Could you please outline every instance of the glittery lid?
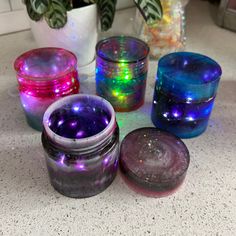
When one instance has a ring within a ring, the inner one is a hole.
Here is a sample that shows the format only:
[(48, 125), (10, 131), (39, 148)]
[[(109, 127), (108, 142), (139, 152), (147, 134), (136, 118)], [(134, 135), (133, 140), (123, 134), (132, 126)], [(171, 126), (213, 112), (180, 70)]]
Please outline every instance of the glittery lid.
[(190, 159), (188, 150), (184, 143), (178, 138), (166, 132), (161, 131), (155, 128), (142, 128), (133, 131), (126, 136), (121, 145), (121, 152), (120, 165), (121, 171), (124, 175), (133, 185), (137, 185), (138, 187), (147, 191), (156, 192), (162, 192), (171, 191), (176, 188), (182, 183), (188, 168)]

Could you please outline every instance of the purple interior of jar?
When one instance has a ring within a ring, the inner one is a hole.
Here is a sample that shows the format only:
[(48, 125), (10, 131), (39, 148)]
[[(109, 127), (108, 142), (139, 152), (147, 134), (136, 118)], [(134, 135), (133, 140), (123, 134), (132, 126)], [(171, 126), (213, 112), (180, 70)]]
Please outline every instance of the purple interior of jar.
[(96, 48), (97, 54), (97, 55), (105, 60), (113, 62), (136, 62), (144, 59), (148, 56), (149, 50), (149, 49), (148, 45), (144, 42), (136, 38), (124, 36), (114, 36), (116, 37), (111, 37), (107, 39), (102, 40), (98, 43)]
[(15, 69), (19, 75), (23, 77), (42, 78), (42, 79), (60, 77), (74, 70), (77, 64), (77, 60), (75, 55), (69, 51), (59, 48), (38, 48), (40, 49), (35, 49), (27, 52), (18, 57), (15, 62)]
[(74, 139), (78, 139), (87, 138), (95, 135), (101, 132), (107, 127), (111, 120), (111, 113), (108, 108), (102, 102), (84, 97), (76, 102), (65, 104), (58, 108), (49, 116), (49, 120), (48, 124), (50, 129), (55, 133), (60, 136), (67, 138)]

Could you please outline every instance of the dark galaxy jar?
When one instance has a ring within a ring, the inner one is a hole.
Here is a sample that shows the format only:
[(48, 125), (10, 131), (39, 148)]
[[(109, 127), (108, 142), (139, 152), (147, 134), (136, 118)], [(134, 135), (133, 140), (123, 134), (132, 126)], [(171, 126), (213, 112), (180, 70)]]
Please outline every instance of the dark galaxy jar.
[(44, 130), (42, 134), (42, 142), (46, 155), (46, 159), (50, 180), (53, 187), (62, 194), (69, 197), (80, 198), (89, 197), (98, 194), (107, 188), (111, 184), (115, 177), (117, 172), (119, 152), (119, 129), (117, 124), (114, 110), (111, 104), (103, 98), (93, 95), (73, 95), (61, 99), (50, 106), (46, 111), (43, 120)]

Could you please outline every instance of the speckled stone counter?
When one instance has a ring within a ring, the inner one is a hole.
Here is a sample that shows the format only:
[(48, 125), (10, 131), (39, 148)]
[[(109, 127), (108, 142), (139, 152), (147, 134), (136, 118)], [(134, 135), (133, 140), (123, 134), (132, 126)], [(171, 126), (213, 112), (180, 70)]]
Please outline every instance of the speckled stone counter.
[[(187, 16), (187, 49), (208, 55), (216, 60), (222, 65), (223, 75), (215, 105), (207, 131), (201, 137), (185, 140), (191, 155), (191, 162), (185, 183), (176, 194), (166, 198), (157, 199), (147, 198), (132, 192), (124, 183), (119, 175), (108, 189), (99, 195), (86, 199), (70, 199), (59, 194), (50, 185), (43, 154), (40, 133), (30, 128), (26, 123), (19, 99), (15, 90), (17, 84), (12, 66), (13, 61), (19, 54), (36, 46), (31, 34), (27, 31), (0, 37), (0, 138), (0, 235), (35, 235), (97, 235), (142, 235), (168, 235), (172, 236), (207, 235), (219, 235), (232, 236), (236, 235), (236, 100), (236, 34), (217, 27), (213, 22), (211, 16), (214, 10), (210, 9), (208, 3), (199, 1), (192, 1), (188, 7)], [(145, 105), (137, 111), (128, 114), (122, 113), (117, 115), (121, 131), (121, 139), (130, 131), (138, 127), (151, 126), (150, 112), (156, 69), (156, 62), (151, 62), (150, 66)], [(95, 92), (94, 78), (90, 78), (81, 82), (81, 92)], [(125, 23), (130, 19), (129, 10), (117, 15), (120, 20), (120, 24)], [(119, 27), (123, 30), (129, 29)]]

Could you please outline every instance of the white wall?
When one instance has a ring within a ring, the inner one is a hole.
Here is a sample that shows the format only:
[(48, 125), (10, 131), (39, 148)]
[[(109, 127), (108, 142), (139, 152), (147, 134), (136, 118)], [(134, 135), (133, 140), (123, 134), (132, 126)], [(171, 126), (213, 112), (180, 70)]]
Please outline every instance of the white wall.
[(10, 0), (10, 5), (11, 3), (12, 10), (19, 10), (24, 9), (24, 4), (23, 6), (22, 0)]
[[(29, 23), (27, 14), (25, 12), (25, 7), (22, 2), (22, 0), (0, 0), (0, 35), (3, 34), (14, 32), (26, 29), (30, 28), (29, 27)], [(134, 4), (133, 0), (117, 0), (117, 9), (121, 9), (134, 6)]]
[(132, 0), (117, 0), (117, 9), (121, 9), (129, 7), (134, 6), (134, 1)]
[(0, 0), (0, 35), (3, 34), (14, 32), (26, 29), (30, 28), (29, 27), (29, 23), (27, 14), (25, 12), (25, 7), (22, 2), (22, 0)]
[(0, 0), (0, 13), (10, 11), (11, 10), (9, 1), (7, 0)]
[(0, 0), (0, 13), (5, 12), (13, 11), (15, 10), (19, 10), (23, 9), (24, 5), (23, 6), (22, 0)]

